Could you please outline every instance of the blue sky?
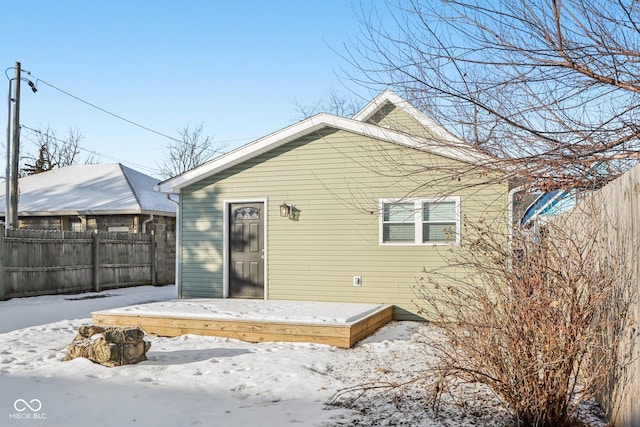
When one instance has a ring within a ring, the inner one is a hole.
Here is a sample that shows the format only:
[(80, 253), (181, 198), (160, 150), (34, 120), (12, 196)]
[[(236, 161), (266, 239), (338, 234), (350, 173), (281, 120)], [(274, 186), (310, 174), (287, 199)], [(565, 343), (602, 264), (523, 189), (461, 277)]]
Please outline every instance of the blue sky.
[[(231, 149), (284, 127), (300, 119), (301, 114), (295, 103), (313, 105), (333, 90), (346, 95), (352, 90), (364, 103), (375, 94), (347, 79), (341, 69), (349, 69), (349, 65), (337, 52), (345, 53), (344, 44), (353, 42), (360, 32), (360, 0), (242, 0), (232, 1), (200, 0), (133, 0), (49, 1), (22, 0), (11, 7), (3, 7), (2, 40), (0, 47), (3, 69), (13, 67), (15, 60), (32, 73), (31, 80), (40, 79), (113, 113), (167, 135), (174, 136), (187, 125), (203, 124), (205, 132)], [(69, 127), (78, 128), (84, 135), (82, 147), (100, 154), (100, 163), (120, 162), (152, 176), (167, 152), (168, 139), (126, 123), (59, 92), (40, 82), (36, 95), (23, 83), (21, 101), (21, 124), (31, 128), (50, 126), (60, 136), (66, 135)], [(34, 150), (33, 133), (22, 130), (23, 150)]]

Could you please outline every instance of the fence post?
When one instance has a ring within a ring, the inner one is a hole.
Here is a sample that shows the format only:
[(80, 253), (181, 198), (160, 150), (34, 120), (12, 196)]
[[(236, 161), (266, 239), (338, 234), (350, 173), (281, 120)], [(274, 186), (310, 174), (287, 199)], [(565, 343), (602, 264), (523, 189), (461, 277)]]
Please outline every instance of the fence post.
[(99, 233), (94, 231), (93, 236), (93, 286), (95, 292), (100, 292), (100, 285), (99, 281), (100, 275), (100, 249), (99, 251), (100, 240)]
[(150, 246), (151, 268), (151, 277), (152, 285), (155, 286), (157, 285), (157, 266), (156, 247), (155, 230), (151, 230), (150, 239)]
[(0, 225), (0, 300), (4, 300), (5, 290), (5, 248), (5, 229), (4, 225)]

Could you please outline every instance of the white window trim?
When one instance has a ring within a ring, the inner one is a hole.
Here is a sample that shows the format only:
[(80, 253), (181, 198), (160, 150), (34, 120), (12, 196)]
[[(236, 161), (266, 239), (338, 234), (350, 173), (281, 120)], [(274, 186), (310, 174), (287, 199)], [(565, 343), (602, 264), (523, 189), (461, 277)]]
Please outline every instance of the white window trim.
[[(379, 246), (460, 246), (460, 240), (461, 223), (460, 204), (461, 200), (459, 196), (446, 196), (448, 197), (425, 198), (415, 198), (379, 199)], [(456, 237), (454, 241), (444, 242), (422, 242), (423, 214), (422, 207), (424, 203), (437, 203), (439, 202), (455, 202)], [(390, 203), (414, 203), (414, 216), (415, 234), (413, 242), (383, 242), (384, 212), (384, 205)]]

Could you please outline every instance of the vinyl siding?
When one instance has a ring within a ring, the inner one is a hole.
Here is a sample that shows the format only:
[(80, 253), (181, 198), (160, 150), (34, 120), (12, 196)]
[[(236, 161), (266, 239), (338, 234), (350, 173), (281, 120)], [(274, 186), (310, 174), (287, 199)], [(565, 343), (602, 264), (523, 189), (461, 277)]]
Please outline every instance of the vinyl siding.
[[(181, 278), (183, 297), (223, 297), (223, 201), (233, 199), (267, 199), (267, 298), (272, 299), (292, 299), (396, 304), (396, 318), (406, 311), (416, 313), (412, 288), (424, 268), (444, 265), (449, 246), (382, 246), (378, 244), (379, 221), (378, 208), (380, 198), (461, 196), (461, 213), (473, 221), (506, 216), (507, 185), (476, 185), (487, 177), (465, 164), (419, 151), (354, 135), (347, 132), (326, 130), (289, 143), (184, 189), (181, 195), (182, 257)], [(434, 171), (436, 165), (458, 170), (469, 168), (465, 182), (455, 182), (457, 190), (451, 190), (451, 177)], [(279, 216), (279, 204), (290, 203), (300, 210), (299, 221), (294, 221)], [(361, 288), (352, 285), (354, 275), (363, 276)]]
[(437, 137), (430, 130), (426, 128), (418, 121), (413, 118), (402, 109), (397, 107), (391, 103), (387, 103), (375, 114), (371, 118), (368, 122), (383, 127), (387, 127), (399, 131), (426, 138), (432, 138)]

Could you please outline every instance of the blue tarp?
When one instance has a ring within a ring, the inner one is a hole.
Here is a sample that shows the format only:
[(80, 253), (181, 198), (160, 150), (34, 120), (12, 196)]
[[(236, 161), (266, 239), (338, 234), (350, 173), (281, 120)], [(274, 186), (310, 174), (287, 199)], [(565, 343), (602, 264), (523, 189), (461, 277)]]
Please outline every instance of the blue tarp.
[(541, 194), (526, 210), (519, 221), (519, 224), (522, 228), (526, 226), (537, 217), (542, 217), (552, 215), (556, 215), (566, 211), (576, 205), (576, 195), (574, 191), (569, 192), (559, 189)]

